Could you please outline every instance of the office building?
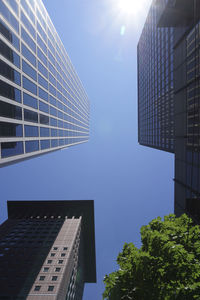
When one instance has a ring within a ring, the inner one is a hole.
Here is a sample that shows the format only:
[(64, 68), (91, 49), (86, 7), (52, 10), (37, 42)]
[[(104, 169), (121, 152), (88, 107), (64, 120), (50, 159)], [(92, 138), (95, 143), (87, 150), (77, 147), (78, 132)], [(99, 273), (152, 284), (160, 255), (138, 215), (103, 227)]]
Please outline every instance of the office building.
[[(189, 214), (195, 222), (200, 223), (200, 132), (200, 51), (200, 2), (195, 0), (179, 0), (173, 1), (167, 0), (158, 0), (153, 2), (157, 9), (157, 26), (158, 30), (173, 30), (173, 42), (172, 46), (173, 52), (173, 79), (174, 139), (175, 167), (175, 204), (174, 208), (177, 216), (185, 212)], [(165, 97), (166, 104), (169, 99)], [(163, 82), (162, 76), (160, 81)], [(140, 103), (140, 95), (138, 100)]]
[(173, 81), (173, 28), (157, 28), (159, 11), (156, 1), (153, 1), (148, 14), (138, 45), (138, 128), (138, 140), (141, 145), (143, 145), (174, 153), (174, 104)]
[(80, 80), (52, 23), (48, 14), (41, 0), (1, 0), (0, 3), (0, 167), (8, 164), (43, 154), (73, 145), (85, 142), (89, 139), (89, 105), (88, 98)]
[(0, 227), (0, 299), (19, 300), (81, 300), (82, 298), (85, 282), (96, 282), (95, 236), (94, 231), (94, 203), (91, 199), (87, 201), (8, 201), (8, 218)]

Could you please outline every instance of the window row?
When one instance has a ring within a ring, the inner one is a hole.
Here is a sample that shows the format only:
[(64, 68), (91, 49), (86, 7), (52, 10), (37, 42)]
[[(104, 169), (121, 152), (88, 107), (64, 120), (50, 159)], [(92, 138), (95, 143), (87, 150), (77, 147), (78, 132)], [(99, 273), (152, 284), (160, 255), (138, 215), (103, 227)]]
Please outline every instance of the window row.
[[(25, 142), (25, 152), (28, 153), (36, 151), (43, 150), (60, 146), (64, 146), (73, 144), (83, 142), (87, 140), (86, 138), (68, 138), (64, 139), (60, 139), (44, 140), (40, 140), (40, 143), (38, 140), (26, 141)], [(2, 143), (1, 144), (1, 157), (3, 158), (24, 154), (24, 149), (23, 142), (4, 142)]]

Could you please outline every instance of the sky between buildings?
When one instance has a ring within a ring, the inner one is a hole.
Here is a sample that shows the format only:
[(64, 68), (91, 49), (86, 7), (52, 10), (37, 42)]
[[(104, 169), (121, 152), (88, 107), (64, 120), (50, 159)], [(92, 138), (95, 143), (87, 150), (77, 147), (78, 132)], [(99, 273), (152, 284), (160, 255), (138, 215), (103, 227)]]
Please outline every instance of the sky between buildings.
[[(163, 216), (173, 211), (173, 197), (174, 155), (137, 145), (137, 44), (151, 0), (147, 0), (143, 6), (143, 10), (130, 16), (120, 13), (117, 7), (117, 0), (43, 0), (49, 14), (80, 78), (89, 97), (91, 106), (90, 139), (88, 143), (72, 147), (0, 169), (0, 186), (1, 200), (0, 223), (7, 218), (6, 200), (76, 200), (95, 199), (95, 207), (96, 252), (97, 264), (97, 284), (86, 284), (83, 300), (101, 300), (104, 288), (103, 277), (117, 268), (116, 259), (123, 246), (124, 242), (134, 242), (136, 246), (140, 246), (140, 227), (146, 224), (152, 219), (158, 216)], [(131, 0), (136, 3), (141, 1)]]

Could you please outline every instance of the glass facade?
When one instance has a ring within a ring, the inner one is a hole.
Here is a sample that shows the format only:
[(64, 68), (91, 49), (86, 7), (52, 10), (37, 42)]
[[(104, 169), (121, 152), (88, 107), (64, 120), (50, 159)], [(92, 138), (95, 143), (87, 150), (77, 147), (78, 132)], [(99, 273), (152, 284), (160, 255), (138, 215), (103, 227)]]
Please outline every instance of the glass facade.
[(154, 1), (151, 7), (144, 26), (138, 45), (138, 139), (140, 144), (152, 147), (170, 152), (174, 152), (174, 100), (173, 77), (173, 28), (158, 28), (157, 26), (159, 13), (158, 8)]
[(89, 103), (88, 98), (80, 80), (50, 19), (42, 1), (38, 0), (2, 0), (0, 3), (0, 135), (0, 166), (35, 155), (88, 141), (89, 137)]

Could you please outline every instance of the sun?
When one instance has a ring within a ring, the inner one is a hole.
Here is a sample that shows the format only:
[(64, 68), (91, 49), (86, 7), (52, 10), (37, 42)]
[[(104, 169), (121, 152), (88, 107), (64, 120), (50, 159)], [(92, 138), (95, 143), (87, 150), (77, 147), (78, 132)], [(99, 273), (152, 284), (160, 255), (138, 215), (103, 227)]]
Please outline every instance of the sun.
[(117, 8), (120, 14), (128, 16), (136, 16), (141, 13), (144, 6), (150, 0), (116, 0)]

